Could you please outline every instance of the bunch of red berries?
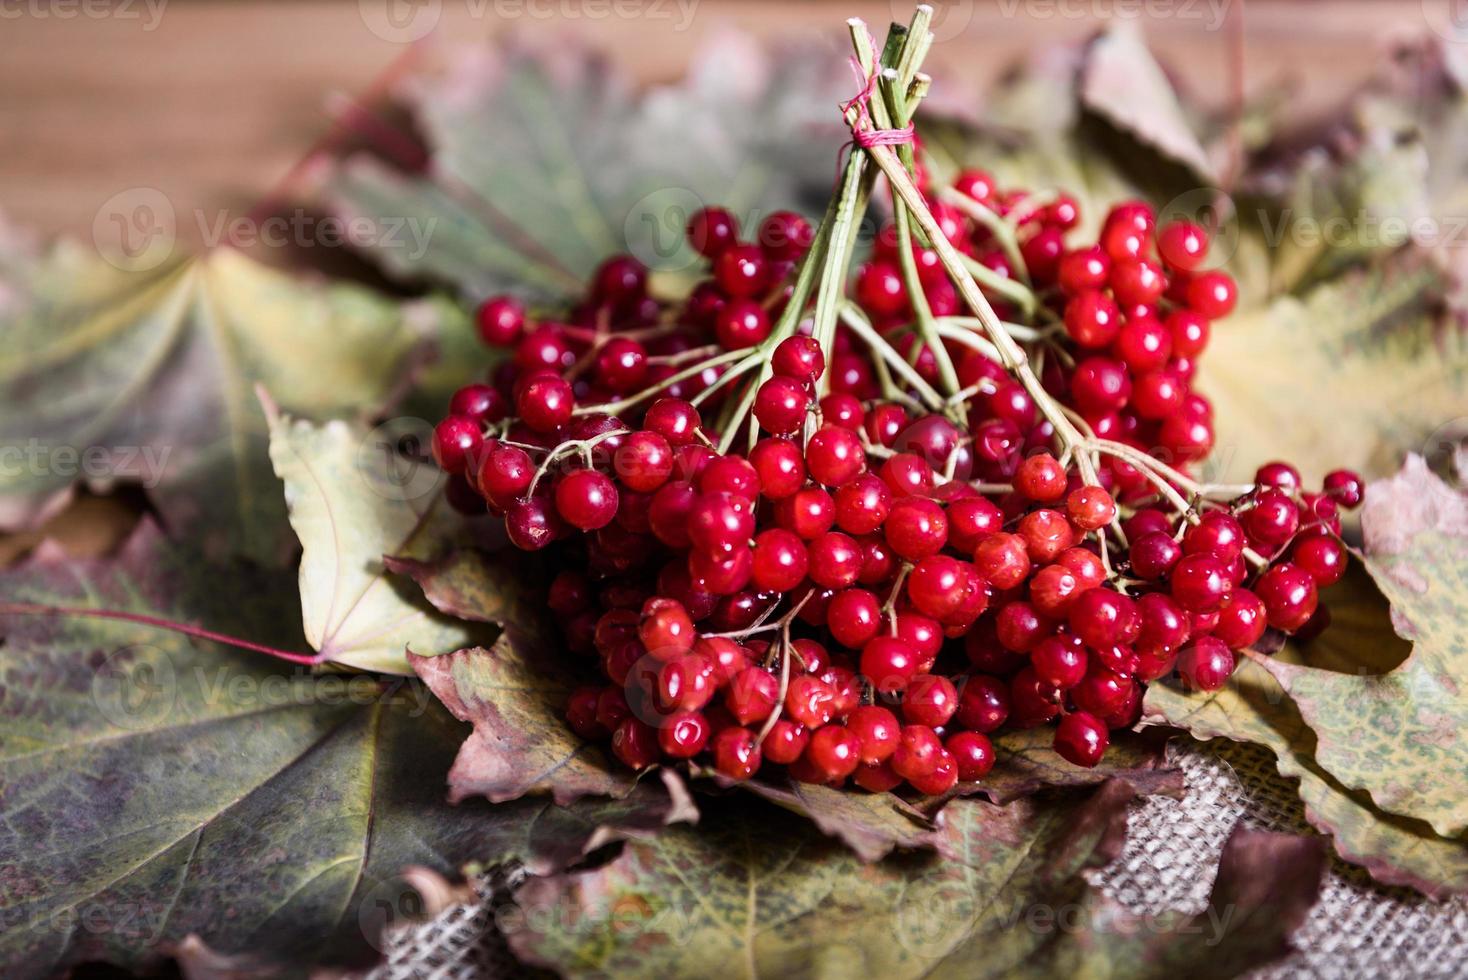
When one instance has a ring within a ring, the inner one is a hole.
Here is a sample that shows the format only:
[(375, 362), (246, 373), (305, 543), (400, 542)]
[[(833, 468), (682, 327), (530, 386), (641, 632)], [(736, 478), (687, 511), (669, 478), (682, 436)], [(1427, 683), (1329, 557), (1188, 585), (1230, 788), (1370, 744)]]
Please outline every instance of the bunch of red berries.
[[(651, 297), (645, 268), (628, 256), (608, 260), (566, 322), (530, 321), (515, 299), (494, 297), (477, 311), (484, 340), (513, 351), (490, 383), (462, 388), (433, 436), (435, 458), (454, 478), (453, 497), (504, 517), (510, 541), (526, 550), (552, 549), (559, 568), (548, 597), (569, 646), (601, 680), (573, 692), (566, 714), (572, 728), (634, 767), (706, 756), (722, 775), (745, 780), (771, 763), (801, 781), (938, 794), (990, 772), (993, 732), (1056, 722), (1055, 749), (1075, 765), (1096, 765), (1113, 730), (1136, 724), (1143, 684), (1174, 673), (1190, 688), (1217, 690), (1269, 628), (1289, 634), (1325, 625), (1317, 594), (1345, 572), (1337, 509), (1361, 502), (1360, 478), (1332, 472), (1320, 493), (1305, 492), (1292, 466), (1269, 464), (1248, 488), (1199, 484), (1187, 471), (1212, 448), (1211, 405), (1189, 386), (1213, 321), (1233, 308), (1236, 287), (1226, 273), (1202, 270), (1209, 237), (1190, 222), (1157, 229), (1151, 208), (1135, 201), (1112, 209), (1095, 244), (1066, 245), (1080, 217), (1074, 200), (998, 192), (988, 175), (970, 170), (945, 190), (922, 187), (939, 230), (966, 260), (964, 269), (884, 228), (826, 342), (795, 269), (824, 240), (797, 214), (775, 213), (746, 244), (733, 214), (711, 207), (692, 217), (687, 233), (713, 272), (679, 303)], [(959, 316), (956, 277), (973, 274), (1029, 360), (1007, 363), (973, 319)]]

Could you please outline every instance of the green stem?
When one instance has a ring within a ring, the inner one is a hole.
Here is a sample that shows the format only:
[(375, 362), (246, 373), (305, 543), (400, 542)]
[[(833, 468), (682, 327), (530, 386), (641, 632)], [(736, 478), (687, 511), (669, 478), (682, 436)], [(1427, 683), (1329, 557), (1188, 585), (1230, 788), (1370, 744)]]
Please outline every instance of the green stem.
[(1030, 280), (1026, 264), (1020, 249), (1015, 229), (999, 214), (982, 203), (976, 201), (954, 188), (945, 188), (939, 191), (940, 199), (955, 206), (969, 217), (984, 227), (998, 243), (1011, 265), (1024, 283), (1028, 284)]
[[(900, 129), (910, 124), (916, 103), (907, 94), (932, 38), (928, 29), (932, 9), (920, 4), (909, 26), (901, 35), (900, 44), (895, 53), (895, 69), (884, 72), (878, 83), (882, 98), (871, 103), (871, 112), (877, 127)], [(923, 342), (933, 352), (946, 394), (955, 395), (961, 386), (950, 355), (936, 330), (932, 313), (919, 277), (913, 250), (913, 239), (910, 220), (906, 207), (894, 191), (892, 198), (900, 270)], [(898, 146), (898, 156), (910, 173), (914, 168), (915, 161), (912, 143)], [(883, 57), (892, 57), (893, 43), (890, 39)], [(914, 360), (922, 348), (914, 347)]]
[[(828, 366), (832, 363), (837, 316), (845, 285), (846, 274), (859, 225), (859, 213), (865, 210), (864, 184), (869, 183), (864, 175), (866, 157), (854, 149), (847, 162), (836, 203), (836, 210), (831, 222), (830, 247), (816, 294), (813, 335), (825, 354)], [(828, 393), (832, 373), (829, 369), (819, 380), (819, 394)]]
[(966, 255), (961, 255), (961, 259), (970, 274), (985, 288), (1016, 304), (1027, 317), (1033, 317), (1037, 307), (1035, 294), (1021, 283), (995, 272), (976, 259)]
[(841, 308), (841, 321), (862, 340), (874, 354), (900, 375), (919, 395), (932, 411), (941, 411), (945, 404), (944, 396), (930, 386), (907, 360), (881, 336), (854, 304), (848, 303)]
[(995, 348), (1002, 366), (1020, 382), (1055, 431), (1063, 447), (1075, 454), (1083, 481), (1094, 486), (1098, 481), (1094, 460), (1086, 453), (1086, 441), (1064, 415), (1058, 404), (1045, 389), (1030, 365), (1024, 349), (1009, 335), (963, 261), (963, 257), (943, 235), (926, 203), (908, 175), (899, 158), (887, 147), (875, 146), (867, 149), (867, 154), (885, 175), (912, 212), (920, 227), (930, 240), (946, 270), (953, 278), (964, 300), (977, 317), (986, 335)]
[(635, 406), (674, 385), (679, 382), (695, 376), (709, 367), (728, 362), (737, 358), (747, 356), (747, 352), (741, 351), (728, 351), (702, 361), (632, 396), (613, 402), (591, 405), (583, 405), (575, 409), (575, 415), (600, 414), (615, 415)]

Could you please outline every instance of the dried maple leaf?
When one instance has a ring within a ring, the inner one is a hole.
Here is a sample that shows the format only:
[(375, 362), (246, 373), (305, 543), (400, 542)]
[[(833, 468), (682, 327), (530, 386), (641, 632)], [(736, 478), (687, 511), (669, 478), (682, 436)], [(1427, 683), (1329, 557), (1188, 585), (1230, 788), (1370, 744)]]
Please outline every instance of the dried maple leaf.
[[(1338, 853), (1385, 883), (1407, 885), (1437, 897), (1468, 892), (1468, 841), (1462, 831), (1462, 731), (1468, 727), (1463, 692), (1468, 676), (1458, 637), (1468, 504), (1429, 473), (1421, 459), (1413, 458), (1398, 477), (1370, 485), (1362, 525), (1367, 537), (1366, 575), (1353, 575), (1325, 595), (1336, 623), (1302, 650), (1291, 643), (1275, 657), (1245, 661), (1222, 691), (1185, 693), (1163, 684), (1152, 684), (1145, 699), (1146, 720), (1182, 727), (1199, 738), (1221, 737), (1264, 744), (1275, 752), (1282, 775), (1298, 778), (1308, 820), (1331, 837)], [(1404, 661), (1404, 642), (1392, 634), (1392, 624), (1412, 644)]]
[(795, 782), (776, 784), (757, 779), (736, 785), (808, 818), (822, 832), (843, 842), (865, 861), (877, 861), (897, 848), (942, 850), (952, 843), (940, 830), (944, 808), (957, 796), (981, 796), (1000, 805), (1049, 789), (1091, 787), (1115, 778), (1123, 779), (1139, 794), (1181, 795), (1184, 785), (1181, 771), (1164, 765), (1166, 737), (1118, 734), (1097, 766), (1087, 769), (1068, 763), (1053, 750), (1053, 730), (1047, 727), (999, 733), (993, 737), (996, 761), (993, 771), (980, 782), (959, 784), (950, 794), (908, 802), (890, 793), (876, 794)]
[[(244, 952), (274, 964), (357, 960), (369, 955), (384, 914), (414, 900), (397, 873), (412, 864), (451, 875), (468, 862), (520, 861), (539, 871), (553, 869), (601, 843), (692, 816), (686, 796), (651, 784), (619, 800), (568, 810), (538, 800), (502, 807), (446, 804), (443, 781), (463, 732), (416, 681), (300, 672), (255, 653), (234, 652), (141, 623), (87, 617), (8, 614), (0, 654), (0, 810), (0, 865), (6, 868), (0, 915), (10, 925), (0, 937), (0, 963), (7, 975), (40, 975), (91, 959), (141, 968), (193, 932), (225, 956)], [(144, 523), (114, 562), (63, 560), (46, 546), (26, 565), (0, 573), (0, 588), (12, 603), (94, 607), (166, 619), (302, 650), (295, 589), (288, 575), (226, 565), (201, 575), (199, 557), (170, 547), (155, 527)]]
[(1100, 34), (1088, 47), (1079, 82), (1079, 100), (1086, 109), (1105, 118), (1118, 130), (1128, 134), (1163, 157), (1187, 169), (1197, 186), (1211, 186), (1219, 183), (1213, 167), (1171, 82), (1151, 55), (1136, 24), (1124, 22)]
[(319, 425), (286, 416), (262, 393), (270, 434), (269, 457), (284, 486), (290, 521), (303, 547), (298, 579), (306, 638), (323, 659), (366, 670), (402, 674), (412, 673), (407, 657), (409, 647), (422, 654), (448, 652), (491, 640), (495, 632), (436, 611), (422, 596), (393, 578), (384, 556), (435, 558), (470, 538), (466, 523), (444, 500), (442, 476), (432, 462), (385, 457), (364, 428), (339, 421)]
[(1431, 259), (1446, 273), (1447, 296), (1461, 320), (1468, 309), (1468, 255), (1462, 229), (1463, 177), (1468, 168), (1468, 88), (1456, 44), (1426, 32), (1394, 38), (1369, 82), (1336, 114), (1309, 128), (1283, 131), (1259, 153), (1241, 188), (1283, 208), (1276, 236), (1278, 256), (1295, 276), (1307, 282), (1335, 275), (1343, 265), (1383, 257), (1404, 248)]
[(0, 451), (28, 463), (0, 472), (0, 526), (10, 530), (36, 523), (61, 506), (79, 481), (104, 488), (115, 480), (141, 481), (154, 497), (171, 533), (190, 535), (212, 556), (240, 554), (279, 565), (291, 551), (282, 503), (265, 454), (266, 429), (254, 400), (253, 384), (264, 382), (279, 394), (288, 410), (314, 416), (369, 413), (386, 403), (426, 338), (435, 316), (427, 305), (404, 306), (356, 285), (305, 281), (265, 267), (231, 249), (219, 249), (202, 258), (170, 261), (144, 271), (126, 271), (71, 243), (61, 243), (31, 270), (22, 301), (0, 312), (7, 343), (0, 364)]
[(470, 648), (436, 656), (409, 656), (413, 669), (456, 717), (474, 724), (450, 772), (451, 800), (483, 795), (496, 803), (534, 793), (549, 793), (561, 804), (589, 795), (624, 796), (635, 784), (634, 773), (612, 763), (603, 747), (586, 742), (571, 731), (562, 718), (571, 691), (580, 682), (525, 594), (524, 571), (474, 551), (453, 553), (433, 563), (398, 559), (392, 567), (416, 580), (430, 602), (440, 610), (472, 620), (497, 624), (504, 629), (491, 646)]
[(1462, 634), (1468, 599), (1468, 497), (1446, 486), (1414, 455), (1395, 478), (1370, 484), (1362, 519), (1367, 568), (1390, 603), (1397, 632), (1412, 642), (1411, 656), (1393, 671), (1378, 675), (1354, 675), (1276, 661), (1264, 661), (1319, 738), (1315, 755), (1321, 766), (1350, 788), (1364, 790), (1384, 810), (1428, 822), (1442, 836), (1455, 839), (1468, 830), (1468, 681), (1468, 644)]
[(1183, 784), (1181, 771), (1166, 764), (1166, 737), (1156, 737), (1155, 733), (1137, 735), (1127, 732), (1115, 732), (1107, 749), (1096, 766), (1089, 768), (1077, 766), (1060, 757), (1054, 750), (1054, 731), (1047, 726), (1001, 732), (992, 737), (996, 759), (994, 768), (982, 782), (960, 785), (961, 792), (980, 794), (992, 802), (1003, 805), (1011, 801), (1049, 788), (1092, 786), (1114, 778), (1122, 779), (1143, 795), (1181, 795)]
[(746, 36), (724, 32), (694, 57), (692, 75), (679, 84), (637, 94), (606, 61), (573, 44), (530, 48), (523, 40), (468, 52), (439, 73), (413, 76), (398, 89), (430, 147), (430, 162), (424, 174), (402, 174), (367, 156), (349, 159), (327, 177), (320, 193), (334, 210), (388, 229), (408, 218), (434, 230), (423, 251), (379, 246), (368, 253), (393, 274), (448, 283), (472, 299), (502, 290), (559, 299), (577, 294), (595, 266), (613, 252), (631, 251), (655, 270), (682, 272), (695, 262), (682, 231), (691, 212), (711, 202), (731, 207), (752, 226), (770, 210), (801, 205), (805, 189), (828, 193), (835, 153), (845, 137), (833, 108), (850, 78), (838, 57), (826, 50), (774, 51)]
[(1324, 864), (1319, 841), (1240, 830), (1227, 850), (1209, 910), (1197, 916), (1171, 913), (1142, 922), (1090, 887), (1081, 872), (1110, 862), (1123, 844), (1130, 788), (1118, 781), (1103, 785), (1086, 800), (1022, 801), (1003, 808), (972, 800), (958, 800), (948, 809), (943, 830), (951, 857), (909, 854), (867, 865), (793, 817), (748, 803), (711, 810), (697, 834), (673, 828), (653, 840), (628, 844), (619, 858), (595, 869), (527, 881), (514, 895), (522, 915), (501, 920), (513, 951), (529, 962), (580, 976), (880, 976), (889, 978), (1023, 976), (1231, 976), (1287, 953), (1289, 936), (1315, 901)]
[(1404, 885), (1438, 898), (1468, 892), (1468, 842), (1440, 838), (1427, 823), (1390, 814), (1375, 806), (1365, 793), (1348, 789), (1315, 761), (1316, 738), (1293, 703), (1268, 672), (1253, 662), (1244, 662), (1231, 679), (1229, 687), (1214, 693), (1185, 693), (1162, 683), (1150, 686), (1145, 702), (1150, 722), (1178, 727), (1203, 740), (1219, 737), (1265, 745), (1275, 753), (1281, 776), (1296, 779), (1308, 822), (1330, 837), (1335, 851), (1344, 861), (1364, 867), (1374, 878), (1386, 884)]
[(930, 817), (891, 793), (876, 794), (791, 781), (780, 786), (759, 779), (737, 784), (741, 788), (806, 818), (821, 832), (842, 842), (862, 861), (871, 862), (885, 857), (896, 848), (942, 850), (949, 842), (939, 829), (943, 818), (941, 811)]
[(1468, 337), (1437, 314), (1443, 283), (1440, 271), (1408, 254), (1401, 254), (1371, 267), (1352, 270), (1297, 297), (1282, 297), (1265, 308), (1236, 316), (1215, 330), (1207, 357), (1201, 360), (1198, 386), (1215, 404), (1216, 436), (1214, 453), (1207, 464), (1211, 477), (1223, 482), (1250, 481), (1260, 463), (1288, 458), (1314, 483), (1332, 468), (1349, 467), (1371, 476), (1393, 473), (1404, 451), (1423, 449), (1433, 441), (1433, 433), (1468, 416)]

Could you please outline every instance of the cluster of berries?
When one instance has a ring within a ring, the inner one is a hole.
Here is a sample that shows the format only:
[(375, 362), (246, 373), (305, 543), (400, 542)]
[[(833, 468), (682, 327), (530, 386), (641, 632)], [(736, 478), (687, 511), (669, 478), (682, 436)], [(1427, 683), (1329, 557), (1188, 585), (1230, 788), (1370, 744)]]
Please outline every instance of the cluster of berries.
[[(1209, 236), (1185, 221), (1156, 230), (1152, 209), (1136, 201), (1112, 209), (1094, 245), (1066, 244), (1080, 217), (1074, 200), (999, 192), (986, 174), (969, 170), (941, 192), (923, 188), (941, 232), (959, 251), (1013, 289), (985, 290), (1026, 346), (1038, 372), (1019, 378), (978, 344), (964, 343), (952, 270), (922, 244), (906, 260), (889, 225), (856, 275), (851, 294), (871, 331), (836, 330), (824, 345), (809, 335), (807, 310), (788, 311), (796, 266), (818, 237), (801, 216), (777, 212), (745, 243), (733, 214), (710, 207), (689, 221), (689, 241), (709, 261), (712, 275), (676, 304), (649, 295), (646, 270), (630, 256), (608, 260), (565, 322), (531, 322), (514, 298), (490, 298), (477, 312), (484, 341), (512, 351), (491, 382), (462, 388), (435, 432), (433, 450), (460, 504), (502, 516), (515, 546), (557, 553), (549, 599), (568, 644), (602, 679), (571, 694), (568, 723), (631, 767), (704, 756), (725, 777), (744, 780), (770, 764), (805, 782), (940, 794), (990, 772), (995, 731), (1056, 723), (1054, 747), (1069, 762), (1096, 765), (1113, 730), (1136, 724), (1144, 683), (1173, 674), (1192, 689), (1217, 690), (1266, 631), (1317, 631), (1327, 619), (1317, 594), (1345, 572), (1338, 510), (1360, 504), (1360, 477), (1340, 470), (1316, 494), (1283, 462), (1261, 468), (1252, 488), (1209, 487), (1187, 473), (1213, 446), (1212, 407), (1190, 384), (1213, 321), (1233, 309), (1236, 286), (1224, 272), (1203, 270)], [(915, 397), (914, 383), (939, 384), (941, 359), (954, 366), (960, 388), (937, 408)], [(949, 326), (939, 353), (913, 324), (920, 316)], [(1066, 446), (1056, 425), (1067, 418), (1086, 443)], [(912, 374), (882, 370), (897, 355)]]

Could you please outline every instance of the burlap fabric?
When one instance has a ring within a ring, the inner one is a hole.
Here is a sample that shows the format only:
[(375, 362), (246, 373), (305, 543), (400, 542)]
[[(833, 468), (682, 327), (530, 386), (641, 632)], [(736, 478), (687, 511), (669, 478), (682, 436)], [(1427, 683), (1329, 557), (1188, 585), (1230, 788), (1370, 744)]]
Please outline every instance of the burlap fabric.
[[(1206, 746), (1184, 745), (1174, 750), (1175, 760), (1186, 774), (1189, 789), (1183, 799), (1153, 798), (1135, 804), (1129, 820), (1129, 839), (1122, 857), (1096, 875), (1097, 884), (1136, 914), (1147, 915), (1170, 909), (1203, 910), (1224, 842), (1238, 821), (1254, 828), (1312, 834), (1291, 781), (1280, 778), (1268, 749), (1219, 741)], [(1255, 977), (1259, 978), (1387, 978), (1453, 980), (1468, 977), (1468, 899), (1437, 903), (1409, 890), (1375, 886), (1363, 870), (1334, 860), (1319, 902), (1294, 941), (1299, 951)], [(529, 975), (514, 959), (494, 927), (494, 902), (503, 900), (505, 881), (481, 881), (479, 904), (453, 907), (429, 923), (401, 933), (391, 939), (385, 964), (371, 974), (373, 980), (481, 980)]]

